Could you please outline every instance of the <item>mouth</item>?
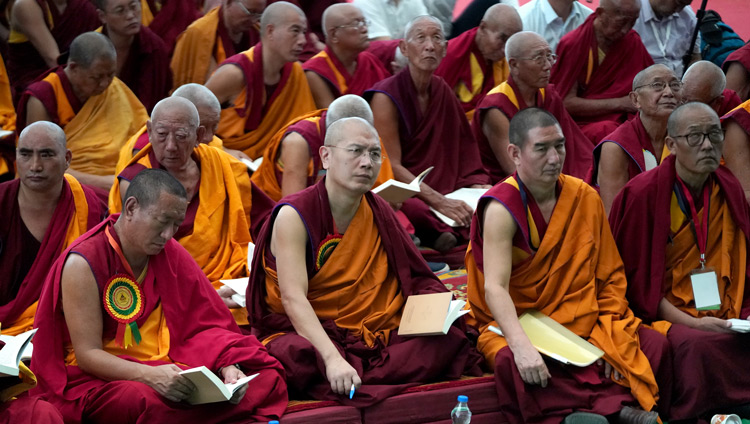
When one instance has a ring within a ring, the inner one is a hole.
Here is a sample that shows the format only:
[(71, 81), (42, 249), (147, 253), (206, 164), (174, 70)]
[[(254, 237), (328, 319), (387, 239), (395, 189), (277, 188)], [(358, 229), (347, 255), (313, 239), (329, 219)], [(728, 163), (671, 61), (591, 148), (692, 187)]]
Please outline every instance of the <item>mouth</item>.
[(27, 175), (26, 179), (33, 181), (42, 181), (46, 179), (46, 177), (38, 175)]

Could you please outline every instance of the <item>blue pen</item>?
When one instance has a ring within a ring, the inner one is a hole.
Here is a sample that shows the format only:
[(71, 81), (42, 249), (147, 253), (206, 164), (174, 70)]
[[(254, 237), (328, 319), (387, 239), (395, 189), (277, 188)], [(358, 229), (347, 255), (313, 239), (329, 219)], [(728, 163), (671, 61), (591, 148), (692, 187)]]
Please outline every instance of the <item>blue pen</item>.
[(349, 399), (352, 399), (354, 395), (355, 391), (355, 385), (353, 384), (352, 383), (349, 394)]

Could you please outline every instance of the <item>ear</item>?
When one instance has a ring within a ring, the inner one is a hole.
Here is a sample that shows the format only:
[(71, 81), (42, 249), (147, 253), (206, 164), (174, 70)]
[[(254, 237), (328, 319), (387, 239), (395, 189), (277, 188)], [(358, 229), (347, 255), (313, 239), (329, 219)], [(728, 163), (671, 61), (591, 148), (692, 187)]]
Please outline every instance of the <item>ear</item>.
[(203, 138), (206, 132), (206, 128), (203, 126), (198, 126), (197, 131), (196, 129), (197, 136), (195, 146), (198, 146)]
[(666, 145), (669, 150), (671, 154), (675, 155), (676, 145), (676, 140), (671, 137), (672, 136), (667, 136), (665, 139)]
[(520, 160), (521, 148), (515, 144), (509, 143), (507, 147), (507, 151), (509, 156), (516, 166), (517, 167), (519, 166), (520, 162)]
[(66, 164), (66, 170), (68, 169), (70, 164), (72, 160), (72, 154), (71, 150), (67, 149), (66, 150), (65, 156)]
[(100, 9), (97, 9), (97, 13), (99, 20), (103, 23), (101, 24), (106, 24), (106, 20), (105, 17), (106, 15), (104, 11)]
[(330, 161), (331, 149), (324, 145), (319, 148), (319, 154), (320, 156), (323, 169), (329, 169), (330, 163)]
[(408, 56), (406, 54), (406, 43), (405, 39), (401, 39), (399, 42), (398, 46), (403, 56), (408, 58)]
[(636, 109), (640, 110), (639, 102), (638, 99), (638, 95), (635, 91), (631, 91), (629, 94), (629, 97), (632, 103), (636, 108)]
[(139, 208), (140, 206), (137, 199), (134, 197), (130, 197), (125, 200), (122, 210), (122, 214), (127, 218), (130, 219)]
[(151, 120), (149, 118), (146, 123), (146, 128), (149, 139), (149, 141), (151, 140), (153, 129), (153, 124)]

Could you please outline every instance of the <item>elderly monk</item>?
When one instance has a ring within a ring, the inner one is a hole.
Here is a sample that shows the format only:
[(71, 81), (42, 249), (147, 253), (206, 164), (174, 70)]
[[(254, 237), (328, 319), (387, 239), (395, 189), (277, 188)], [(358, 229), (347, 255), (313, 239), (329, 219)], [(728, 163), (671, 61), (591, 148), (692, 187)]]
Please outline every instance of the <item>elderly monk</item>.
[(296, 117), (315, 109), (314, 100), (300, 64), (296, 62), (305, 44), (306, 17), (298, 7), (285, 1), (279, 1), (266, 8), (261, 19), (261, 42), (250, 49), (229, 58), (220, 66), (206, 84), (224, 107), (218, 132), (226, 147), (242, 151), (251, 158), (256, 159), (261, 156), (271, 138), (284, 125)]
[[(61, 411), (67, 422), (121, 422), (126, 423), (177, 422), (225, 422), (241, 420), (264, 421), (278, 418), (286, 408), (287, 400), (284, 372), (279, 362), (270, 356), (255, 337), (242, 334), (203, 273), (185, 249), (172, 239), (187, 215), (188, 199), (184, 186), (166, 171), (153, 169), (136, 176), (129, 186), (122, 213), (110, 217), (72, 244), (56, 262), (47, 278), (37, 314), (34, 358), (32, 369), (40, 378), (40, 385), (31, 393), (43, 395)], [(190, 406), (186, 401), (196, 389), (179, 371), (203, 365), (229, 384), (247, 374), (260, 373), (253, 381), (251, 390), (239, 389), (228, 403)]]
[(169, 47), (152, 31), (141, 24), (141, 3), (137, 0), (95, 0), (99, 18), (103, 24), (102, 33), (109, 37), (115, 47), (117, 55), (117, 67), (116, 76), (130, 88), (149, 112), (157, 102), (167, 96), (172, 86), (172, 78), (169, 66)]
[[(137, 174), (148, 168), (165, 169), (182, 183), (188, 194), (189, 203), (186, 215), (174, 237), (191, 255), (217, 290), (222, 286), (221, 280), (248, 276), (247, 259), (248, 245), (252, 240), (251, 231), (271, 209), (273, 205), (250, 181), (246, 166), (220, 150), (197, 141), (203, 137), (204, 129), (199, 123), (199, 117), (195, 106), (189, 100), (179, 97), (171, 97), (158, 103), (151, 120), (147, 122), (149, 143), (141, 149), (119, 175), (110, 193), (110, 213), (116, 213), (122, 210), (128, 185)], [(239, 325), (247, 325), (247, 311), (229, 299), (232, 294), (221, 291)]]
[(605, 211), (609, 214), (613, 200), (626, 183), (636, 175), (654, 168), (669, 155), (665, 140), (667, 136), (667, 121), (670, 115), (682, 102), (682, 84), (673, 71), (665, 65), (655, 64), (638, 73), (633, 80), (630, 97), (639, 114), (632, 119), (622, 124), (613, 132), (605, 137), (594, 149), (593, 165), (589, 182), (599, 187)]
[(193, 83), (204, 84), (215, 70), (217, 66), (233, 55), (245, 51), (260, 41), (260, 35), (256, 27), (266, 4), (266, 0), (223, 0), (220, 6), (211, 10), (202, 17), (194, 22), (178, 37), (171, 63), (171, 67), (173, 74), (173, 85), (175, 89), (187, 83)]
[(509, 37), (523, 29), (522, 21), (515, 7), (504, 4), (496, 4), (487, 9), (479, 25), (475, 28), (468, 31), (449, 41), (446, 54), (435, 74), (444, 78), (448, 84), (453, 90), (469, 120), (471, 120), (475, 109), (486, 94), (494, 87), (505, 81), (510, 75), (505, 53), (505, 44)]
[(726, 88), (727, 79), (722, 70), (716, 65), (710, 61), (702, 60), (694, 63), (689, 67), (682, 77), (683, 87), (683, 101), (688, 102), (695, 101), (705, 103), (712, 107), (720, 117), (724, 115), (741, 104), (742, 102), (736, 92), (731, 89)]
[(543, 108), (553, 114), (560, 124), (566, 139), (566, 158), (562, 168), (564, 173), (578, 177), (583, 177), (589, 168), (591, 159), (591, 143), (565, 109), (561, 97), (549, 83), (550, 71), (557, 58), (543, 37), (533, 32), (519, 32), (509, 38), (505, 47), (505, 55), (510, 65), (510, 75), (507, 80), (491, 90), (478, 106), (479, 113), (474, 114), (472, 122), (472, 130), (477, 140), (481, 157), (485, 170), (489, 175), (494, 185), (515, 171), (515, 165), (508, 154), (509, 136), (508, 130), (511, 119), (521, 110), (531, 107)]
[(67, 66), (52, 69), (47, 76), (27, 88), (19, 104), (19, 129), (36, 121), (50, 121), (62, 127), (67, 137), (68, 147), (74, 155), (68, 171), (82, 183), (94, 187), (106, 197), (106, 193), (112, 186), (115, 168), (121, 147), (148, 119), (146, 111), (130, 89), (115, 76), (117, 59), (113, 44), (106, 36), (92, 31), (78, 36), (71, 45)]
[(0, 321), (2, 325), (2, 334), (14, 335), (31, 330), (43, 281), (52, 264), (63, 250), (79, 236), (100, 222), (106, 211), (103, 204), (92, 190), (84, 187), (72, 176), (64, 174), (71, 160), (71, 152), (66, 147), (65, 133), (56, 125), (48, 122), (40, 122), (31, 125), (22, 132), (18, 142), (16, 161), (19, 179), (0, 184), (0, 214), (4, 217), (0, 222), (0, 272), (3, 276), (0, 285)]
[(580, 27), (564, 36), (557, 47), (558, 61), (552, 70), (551, 80), (564, 100), (564, 105), (594, 145), (625, 121), (628, 115), (637, 112), (629, 98), (630, 84), (637, 73), (654, 63), (636, 32), (632, 28), (639, 16), (640, 0), (602, 0), (596, 10)]
[[(657, 414), (628, 407), (636, 404), (648, 411), (654, 410), (660, 390), (648, 359), (653, 359), (654, 371), (660, 367), (666, 381), (671, 370), (666, 339), (655, 332), (641, 327), (641, 322), (628, 307), (625, 297), (627, 281), (598, 193), (581, 180), (560, 173), (565, 155), (565, 140), (560, 126), (549, 112), (536, 108), (528, 108), (515, 115), (511, 122), (509, 153), (516, 165), (516, 172), (484, 194), (473, 217), (471, 243), (466, 255), (469, 303), (480, 332), (478, 348), (494, 371), (501, 412), (509, 422), (567, 423), (608, 423), (606, 416), (619, 414), (619, 422), (656, 423)], [(604, 357), (588, 367), (563, 366), (554, 360), (542, 358), (520, 325), (518, 316), (528, 310), (538, 310), (604, 351)], [(505, 336), (500, 336), (489, 330), (490, 325), (500, 328)]]
[(97, 28), (99, 22), (95, 7), (90, 0), (18, 0), (10, 3), (10, 34), (8, 40), (8, 69), (14, 92), (19, 96), (27, 86), (48, 69), (57, 66), (59, 53), (68, 51), (74, 38), (83, 33)]
[(306, 62), (303, 68), (318, 109), (327, 108), (333, 100), (345, 94), (361, 95), (364, 91), (390, 75), (378, 58), (366, 50), (369, 46), (367, 24), (360, 9), (352, 4), (335, 4), (328, 7), (323, 14), (323, 26), (326, 42), (326, 48)]
[[(415, 227), (415, 232), (424, 245), (432, 247), (441, 252), (446, 252), (467, 239), (472, 208), (463, 201), (448, 199), (445, 195), (463, 187), (488, 188), (489, 179), (482, 168), (476, 143), (462, 109), (451, 88), (434, 73), (445, 53), (445, 40), (440, 22), (427, 15), (414, 18), (406, 28), (406, 38), (400, 42), (400, 49), (409, 61), (408, 67), (399, 73), (377, 84), (364, 95), (370, 99), (376, 127), (389, 156), (396, 180), (408, 183), (430, 166), (435, 167), (420, 186), (421, 191), (416, 197), (405, 201), (401, 209)], [(435, 216), (430, 207), (454, 220), (460, 226), (453, 229)]]
[(735, 91), (744, 102), (750, 98), (750, 45), (746, 45), (734, 51), (727, 57), (722, 66), (723, 69), (726, 73), (727, 83), (727, 87)]
[[(443, 292), (447, 290), (432, 274), (409, 237), (399, 224), (389, 204), (370, 192), (380, 165), (382, 153), (377, 132), (367, 121), (357, 117), (340, 119), (330, 126), (320, 153), (327, 176), (315, 185), (282, 200), (263, 227), (255, 252), (254, 263), (247, 294), (251, 325), (271, 353), (281, 361), (288, 373), (288, 385), (302, 395), (325, 400), (337, 400), (347, 405), (366, 406), (400, 392), (413, 383), (457, 378), (465, 371), (474, 374), (480, 372), (477, 366), (481, 359), (459, 328), (452, 327), (446, 336), (401, 338), (397, 334), (405, 301), (408, 295)], [(356, 387), (354, 398), (349, 400), (350, 387)]]
[[(706, 104), (694, 102), (678, 107), (669, 118), (667, 144), (671, 153), (658, 168), (633, 178), (614, 201), (610, 218), (616, 241), (622, 255), (629, 284), (628, 299), (634, 311), (655, 329), (667, 335), (674, 360), (674, 387), (670, 420), (697, 419), (718, 407), (730, 414), (732, 407), (750, 403), (750, 390), (744, 382), (750, 380), (750, 372), (744, 360), (750, 347), (750, 340), (746, 335), (733, 333), (731, 319), (747, 319), (750, 314), (750, 294), (746, 289), (748, 274), (747, 262), (748, 258), (747, 246), (750, 229), (749, 211), (739, 181), (720, 162), (724, 137), (718, 115)], [(698, 309), (693, 287), (700, 282), (718, 293), (719, 305)]]
[[(252, 181), (274, 201), (278, 202), (281, 198), (305, 189), (321, 179), (325, 174), (318, 151), (323, 144), (328, 127), (337, 120), (348, 117), (359, 117), (373, 124), (373, 114), (367, 102), (359, 96), (348, 94), (340, 97), (333, 101), (327, 110), (320, 110), (304, 115), (293, 121), (275, 135), (264, 154), (265, 159), (252, 177)], [(390, 162), (383, 152), (380, 170), (375, 183), (375, 187), (394, 177)]]

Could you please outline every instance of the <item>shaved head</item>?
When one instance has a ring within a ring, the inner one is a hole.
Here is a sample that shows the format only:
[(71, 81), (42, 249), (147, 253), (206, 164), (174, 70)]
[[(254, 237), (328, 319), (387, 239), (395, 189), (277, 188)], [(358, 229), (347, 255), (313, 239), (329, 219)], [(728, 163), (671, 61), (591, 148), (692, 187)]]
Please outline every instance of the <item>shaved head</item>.
[(644, 69), (637, 73), (633, 80), (632, 86), (632, 90), (635, 90), (637, 88), (650, 83), (650, 80), (654, 74), (661, 73), (669, 73), (675, 78), (674, 72), (669, 68), (662, 64), (654, 64)]
[(420, 15), (411, 20), (405, 27), (404, 32), (404, 39), (408, 41), (412, 33), (415, 26), (416, 25), (423, 22), (431, 22), (437, 24), (444, 36), (444, 29), (441, 21), (435, 17), (430, 15)]
[(721, 96), (726, 86), (726, 78), (724, 72), (716, 65), (710, 61), (702, 60), (696, 62), (688, 68), (682, 78), (684, 84), (683, 91), (686, 100), (703, 102), (709, 104), (712, 100)]
[(475, 43), (482, 55), (485, 59), (494, 62), (500, 61), (507, 56), (505, 55), (506, 43), (509, 38), (523, 29), (523, 23), (518, 13), (514, 7), (503, 4), (496, 4), (487, 9), (483, 18), (479, 25), (474, 39)]
[(340, 97), (334, 100), (330, 105), (327, 111), (326, 118), (326, 126), (329, 127), (335, 122), (343, 118), (358, 117), (363, 119), (372, 125), (374, 125), (374, 120), (372, 111), (368, 103), (360, 96), (348, 94)]
[(209, 109), (220, 115), (221, 107), (215, 95), (207, 88), (203, 85), (193, 83), (189, 83), (179, 87), (173, 92), (172, 97), (179, 97), (187, 99), (194, 104), (197, 109)]
[(137, 174), (130, 182), (125, 195), (124, 199), (135, 198), (141, 207), (147, 207), (156, 203), (163, 192), (170, 194), (187, 201), (187, 193), (183, 185), (173, 176), (168, 172), (162, 169), (144, 169)]
[(503, 27), (513, 26), (514, 27), (518, 27), (519, 30), (522, 29), (522, 21), (516, 8), (506, 4), (498, 3), (488, 8), (485, 13), (482, 19), (483, 22), (491, 23), (495, 23)]
[(599, 7), (610, 10), (619, 9), (633, 10), (634, 9), (640, 10), (640, 2), (637, 0), (600, 0)]
[(27, 126), (21, 133), (19, 137), (18, 144), (19, 146), (23, 145), (26, 139), (34, 138), (45, 137), (56, 142), (63, 152), (66, 150), (66, 136), (63, 130), (58, 125), (48, 121), (37, 121)]
[(359, 8), (349, 3), (337, 3), (339, 4), (334, 4), (326, 8), (322, 16), (322, 31), (327, 40), (329, 36), (329, 31), (341, 25), (345, 25), (350, 23), (346, 21), (346, 15), (352, 12), (361, 12)]
[(509, 139), (510, 143), (522, 148), (526, 143), (530, 131), (536, 128), (544, 128), (552, 126), (559, 126), (557, 119), (549, 112), (541, 108), (531, 107), (518, 112), (511, 120), (509, 128)]
[(70, 46), (68, 63), (73, 62), (84, 68), (88, 68), (98, 59), (110, 60), (116, 62), (116, 51), (110, 39), (106, 36), (100, 33), (91, 31), (81, 34), (74, 39)]
[(372, 137), (377, 140), (379, 140), (379, 136), (374, 126), (369, 122), (359, 117), (344, 117), (332, 123), (327, 129), (324, 145), (329, 146), (337, 146), (341, 141), (349, 139), (354, 129), (363, 129)]
[(284, 22), (290, 14), (295, 13), (300, 16), (306, 21), (306, 16), (302, 10), (297, 6), (291, 3), (284, 1), (279, 1), (267, 6), (262, 15), (260, 23), (261, 25), (261, 35), (265, 34), (268, 25), (272, 25), (276, 26)]
[(506, 43), (505, 50), (506, 59), (516, 59), (528, 55), (529, 51), (529, 46), (536, 43), (543, 43), (549, 47), (545, 39), (540, 35), (531, 31), (522, 31), (512, 35)]
[(182, 97), (168, 97), (158, 102), (152, 112), (150, 122), (158, 122), (162, 115), (173, 114), (178, 114), (185, 117), (193, 128), (197, 128), (200, 124), (199, 116), (195, 105), (190, 101)]
[(718, 123), (719, 118), (715, 111), (709, 106), (704, 103), (696, 102), (690, 102), (676, 108), (669, 117), (667, 129), (670, 137), (679, 136), (682, 130), (680, 127), (686, 124), (685, 119), (685, 114), (693, 115), (694, 113), (705, 114), (715, 117), (715, 118)]

